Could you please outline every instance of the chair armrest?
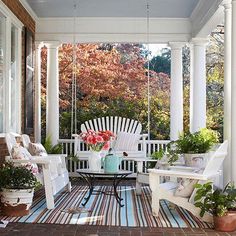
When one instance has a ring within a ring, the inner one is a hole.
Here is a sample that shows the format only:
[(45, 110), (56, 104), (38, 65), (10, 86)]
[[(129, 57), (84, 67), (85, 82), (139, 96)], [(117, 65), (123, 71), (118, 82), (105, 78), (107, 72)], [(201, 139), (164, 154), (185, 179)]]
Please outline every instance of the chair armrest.
[(159, 176), (172, 176), (176, 177), (192, 179), (203, 180), (207, 180), (210, 176), (203, 175), (201, 174), (185, 172), (180, 171), (168, 170), (152, 169), (148, 169), (148, 172)]
[(7, 160), (15, 163), (20, 163), (22, 164), (27, 163), (42, 164), (44, 165), (45, 163), (46, 165), (51, 163), (50, 160), (49, 160), (45, 158), (37, 157), (38, 158), (33, 158), (30, 160), (13, 159), (11, 159)]
[(200, 170), (199, 168), (190, 167), (186, 166), (170, 166), (169, 169), (174, 171), (189, 172), (191, 173), (196, 172)]

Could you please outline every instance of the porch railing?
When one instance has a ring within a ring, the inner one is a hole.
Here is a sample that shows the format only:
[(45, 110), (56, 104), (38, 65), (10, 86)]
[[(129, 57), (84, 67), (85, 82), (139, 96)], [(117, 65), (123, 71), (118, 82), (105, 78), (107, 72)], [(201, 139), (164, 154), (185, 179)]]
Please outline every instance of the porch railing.
[[(87, 158), (81, 157), (80, 156), (79, 161), (72, 160), (69, 158), (67, 158), (67, 165), (69, 173), (71, 177), (76, 176), (78, 176), (76, 172), (77, 169), (88, 168)], [(153, 152), (158, 151), (161, 149), (166, 150), (167, 146), (167, 144), (171, 141), (167, 140), (150, 140), (145, 142), (146, 144), (147, 156), (150, 157)], [(75, 143), (74, 139), (59, 139), (59, 144), (60, 142), (63, 146), (63, 152), (67, 157), (74, 154), (74, 147)], [(126, 158), (126, 159), (122, 161), (122, 169), (132, 171), (133, 173), (133, 177), (135, 177), (137, 172), (137, 161), (136, 161), (131, 158)], [(80, 151), (86, 151), (87, 149), (85, 144), (81, 143), (80, 147)], [(143, 171), (145, 172), (148, 162), (143, 162)], [(140, 141), (139, 146), (140, 149), (145, 150), (140, 146), (144, 144)]]

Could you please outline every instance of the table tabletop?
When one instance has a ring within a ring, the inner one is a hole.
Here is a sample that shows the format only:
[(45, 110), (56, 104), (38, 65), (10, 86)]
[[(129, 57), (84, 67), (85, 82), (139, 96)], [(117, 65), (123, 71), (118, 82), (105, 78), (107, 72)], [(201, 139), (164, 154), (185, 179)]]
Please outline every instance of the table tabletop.
[(133, 173), (132, 171), (120, 170), (118, 172), (110, 173), (104, 172), (104, 170), (98, 171), (94, 171), (87, 169), (79, 169), (75, 171), (79, 174), (81, 173), (82, 174), (90, 174), (99, 175), (112, 176), (116, 175), (117, 176), (128, 175)]

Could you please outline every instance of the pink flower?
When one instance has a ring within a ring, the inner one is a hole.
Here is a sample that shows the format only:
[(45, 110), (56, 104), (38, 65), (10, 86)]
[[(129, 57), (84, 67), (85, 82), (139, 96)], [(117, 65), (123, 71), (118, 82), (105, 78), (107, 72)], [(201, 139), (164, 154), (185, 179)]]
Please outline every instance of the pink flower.
[(102, 150), (109, 150), (110, 146), (109, 142), (106, 142), (103, 147)]
[(87, 144), (89, 149), (92, 150), (101, 151), (102, 149), (106, 150), (109, 149), (109, 145), (108, 141), (109, 141), (116, 136), (109, 130), (103, 131), (99, 131), (95, 132), (94, 130), (88, 130), (87, 132), (83, 132), (80, 134), (80, 138)]
[(86, 140), (83, 140), (88, 144), (94, 144), (94, 137), (91, 135), (90, 135), (86, 137)]
[(104, 138), (103, 140), (102, 136), (96, 136), (96, 141), (99, 143), (104, 142)]

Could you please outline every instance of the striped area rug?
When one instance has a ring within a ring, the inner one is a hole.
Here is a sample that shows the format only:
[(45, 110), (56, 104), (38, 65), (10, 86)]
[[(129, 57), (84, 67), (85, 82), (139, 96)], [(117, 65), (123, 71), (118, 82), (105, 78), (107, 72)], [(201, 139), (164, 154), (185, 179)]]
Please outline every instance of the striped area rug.
[[(92, 195), (86, 206), (87, 211), (74, 214), (69, 213), (64, 211), (70, 208), (77, 207), (81, 205), (87, 193), (88, 188), (84, 186), (73, 186), (71, 194), (64, 192), (57, 195), (56, 198), (56, 207), (52, 210), (47, 210), (44, 195), (44, 191), (40, 190), (36, 192), (31, 212), (28, 216), (20, 217), (8, 217), (0, 216), (0, 220), (7, 220), (11, 222), (39, 223), (62, 224), (81, 224), (94, 225), (117, 226), (142, 227), (173, 227), (182, 228), (186, 227), (199, 228), (211, 228), (212, 225), (203, 222), (184, 209), (178, 207), (174, 207), (166, 201), (161, 201), (160, 213), (158, 217), (154, 217), (151, 212), (151, 199), (149, 187), (144, 187), (141, 196), (136, 196), (134, 186), (119, 186), (119, 192), (125, 205), (124, 207), (119, 207), (114, 197), (115, 196), (101, 194), (97, 195)], [(112, 186), (96, 186), (96, 190), (101, 190), (106, 192), (111, 190)]]

